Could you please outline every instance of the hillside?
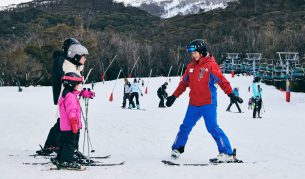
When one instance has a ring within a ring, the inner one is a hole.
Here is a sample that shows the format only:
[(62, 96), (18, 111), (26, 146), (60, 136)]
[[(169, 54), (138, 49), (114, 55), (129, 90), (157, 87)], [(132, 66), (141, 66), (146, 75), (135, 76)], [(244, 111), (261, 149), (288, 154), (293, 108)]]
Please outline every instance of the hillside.
[(55, 49), (60, 49), (63, 39), (73, 36), (80, 40), (89, 50), (88, 62), (85, 68), (85, 72), (94, 67), (93, 75), (90, 80), (100, 81), (100, 75), (116, 54), (118, 57), (107, 73), (106, 80), (115, 79), (120, 68), (124, 69), (121, 77), (127, 76), (137, 58), (141, 59), (134, 70), (133, 76), (148, 76), (151, 68), (154, 67), (153, 76), (167, 74), (170, 66), (173, 66), (171, 75), (177, 74), (179, 66), (188, 62), (190, 57), (185, 50), (187, 43), (196, 38), (204, 38), (210, 45), (210, 50), (220, 62), (228, 52), (262, 52), (264, 58), (275, 58), (277, 51), (295, 51), (300, 52), (300, 57), (304, 57), (305, 47), (305, 25), (305, 4), (304, 0), (289, 1), (285, 0), (244, 0), (229, 3), (226, 9), (220, 9), (187, 16), (178, 16), (167, 19), (163, 19), (153, 16), (142, 10), (129, 6), (125, 7), (122, 3), (115, 3), (110, 0), (99, 1), (95, 0), (82, 1), (78, 0), (55, 0), (51, 1), (38, 0), (23, 4), (14, 9), (0, 11), (0, 51), (3, 56), (0, 65), (1, 80), (7, 85), (14, 85), (18, 79), (22, 85), (50, 85), (51, 79), (52, 54)]

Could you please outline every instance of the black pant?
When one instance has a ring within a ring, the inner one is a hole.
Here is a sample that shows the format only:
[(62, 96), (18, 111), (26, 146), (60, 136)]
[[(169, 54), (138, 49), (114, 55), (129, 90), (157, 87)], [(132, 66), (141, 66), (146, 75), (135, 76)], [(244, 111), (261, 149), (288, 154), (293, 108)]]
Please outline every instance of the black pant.
[(159, 94), (158, 93), (159, 100), (160, 98), (159, 107), (165, 107), (164, 104), (164, 96)]
[(254, 102), (253, 114), (253, 118), (256, 118), (256, 113), (258, 113), (258, 117), (260, 117), (260, 112), (262, 105), (262, 99), (258, 98), (259, 99), (255, 99)]
[(57, 155), (57, 159), (61, 162), (73, 162), (74, 160), (73, 156), (74, 154), (74, 150), (75, 152), (78, 147), (79, 136), (79, 132), (76, 134), (75, 134), (71, 131), (61, 131), (61, 137), (58, 154)]
[(126, 101), (129, 97), (129, 93), (124, 93), (123, 100), (122, 108), (123, 107), (127, 106), (126, 105)]
[(53, 127), (51, 128), (47, 137), (47, 139), (45, 143), (44, 148), (51, 147), (58, 147), (60, 142), (61, 135), (60, 126), (60, 118), (58, 118), (57, 121)]
[(129, 100), (129, 105), (132, 105), (133, 109), (135, 106), (133, 99), (135, 96), (136, 100), (136, 104), (139, 105), (139, 96), (138, 92), (134, 92), (132, 93), (131, 94)]
[(238, 104), (238, 102), (234, 101), (231, 100), (229, 106), (228, 105), (227, 110), (231, 110), (230, 109), (233, 103), (234, 104), (237, 106), (239, 112), (241, 113), (242, 112)]

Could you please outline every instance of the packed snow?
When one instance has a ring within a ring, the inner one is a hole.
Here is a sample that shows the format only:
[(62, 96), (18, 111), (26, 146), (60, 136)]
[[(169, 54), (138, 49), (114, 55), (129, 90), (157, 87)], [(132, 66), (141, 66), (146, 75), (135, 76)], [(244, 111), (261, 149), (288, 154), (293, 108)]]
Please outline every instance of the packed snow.
[[(110, 179), (121, 178), (144, 179), (173, 178), (177, 179), (196, 178), (224, 178), (229, 179), (244, 178), (259, 179), (274, 178), (278, 179), (287, 178), (302, 178), (305, 174), (304, 130), (305, 122), (304, 117), (305, 93), (291, 93), (291, 103), (285, 102), (285, 93), (278, 90), (274, 87), (262, 84), (263, 98), (262, 119), (252, 119), (252, 110), (248, 110), (247, 101), (252, 95), (247, 91), (252, 82), (252, 77), (243, 76), (237, 77), (226, 76), (231, 83), (232, 87), (239, 87), (240, 95), (245, 101), (241, 106), (244, 113), (225, 112), (230, 100), (218, 87), (218, 121), (220, 126), (227, 134), (233, 147), (237, 148), (237, 157), (246, 163), (240, 164), (223, 164), (215, 166), (185, 166), (177, 167), (164, 165), (161, 160), (170, 159), (171, 146), (175, 138), (184, 117), (188, 103), (188, 90), (180, 97), (176, 101), (172, 107), (163, 109), (158, 108), (159, 99), (156, 94), (157, 89), (166, 81), (166, 77), (159, 77), (151, 78), (148, 85), (148, 93), (140, 98), (140, 106), (147, 111), (121, 109), (123, 90), (123, 79), (119, 79), (113, 93), (113, 103), (108, 100), (114, 85), (116, 81), (108, 81), (104, 83), (97, 83), (94, 89), (96, 97), (89, 101), (89, 131), (93, 147), (96, 151), (90, 156), (99, 156), (111, 154), (111, 158), (102, 160), (107, 163), (126, 161), (125, 165), (109, 167), (89, 167), (84, 171), (47, 171), (53, 165), (23, 165), (24, 162), (47, 162), (48, 159), (29, 157), (39, 149), (39, 144), (43, 145), (50, 129), (56, 121), (56, 108), (53, 104), (51, 87), (23, 87), (23, 92), (18, 92), (17, 87), (0, 87), (1, 100), (0, 105), (0, 136), (1, 178), (5, 179), (42, 178), (71, 178), (75, 179), (88, 177), (92, 179), (105, 178)], [(200, 120), (194, 128), (189, 137), (185, 152), (177, 162), (186, 163), (207, 163), (209, 159), (214, 157), (218, 154), (216, 145), (206, 129), (203, 120)], [(180, 77), (171, 77), (167, 92), (171, 95), (178, 84)], [(80, 148), (82, 152), (83, 140), (83, 133), (81, 133)], [(148, 79), (144, 78), (146, 84), (142, 88), (144, 94)], [(231, 111), (237, 111), (236, 107), (232, 106)]]

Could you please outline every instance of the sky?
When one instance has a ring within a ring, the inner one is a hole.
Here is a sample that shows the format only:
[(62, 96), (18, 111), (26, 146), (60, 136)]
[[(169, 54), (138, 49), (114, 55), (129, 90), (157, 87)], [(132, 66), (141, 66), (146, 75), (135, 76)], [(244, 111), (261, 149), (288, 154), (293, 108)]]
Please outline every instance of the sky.
[(31, 1), (33, 0), (1, 0), (0, 2), (0, 6), (7, 6), (11, 4), (18, 4)]

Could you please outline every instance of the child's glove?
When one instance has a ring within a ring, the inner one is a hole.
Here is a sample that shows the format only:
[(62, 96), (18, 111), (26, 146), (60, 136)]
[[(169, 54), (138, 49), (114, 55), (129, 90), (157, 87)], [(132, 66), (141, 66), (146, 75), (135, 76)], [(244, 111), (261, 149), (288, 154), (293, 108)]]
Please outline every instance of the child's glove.
[(77, 120), (75, 117), (71, 119), (71, 123), (72, 131), (75, 135), (76, 134), (78, 133), (78, 129)]
[(95, 98), (95, 92), (93, 91), (89, 88), (88, 89), (84, 88), (83, 89), (80, 93), (79, 95), (84, 98), (88, 98), (93, 99), (94, 96)]

